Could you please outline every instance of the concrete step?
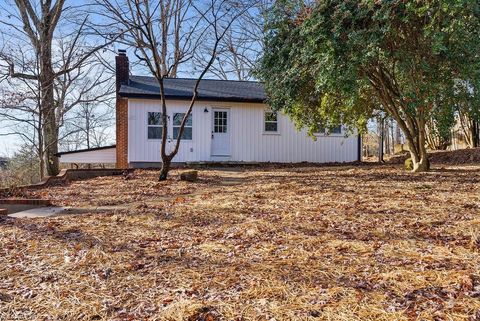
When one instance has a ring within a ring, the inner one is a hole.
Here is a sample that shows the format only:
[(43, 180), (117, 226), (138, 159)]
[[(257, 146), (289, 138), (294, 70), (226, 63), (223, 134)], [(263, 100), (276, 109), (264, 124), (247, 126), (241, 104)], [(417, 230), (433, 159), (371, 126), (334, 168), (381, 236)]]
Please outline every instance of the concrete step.
[(14, 214), (12, 213), (20, 212), (32, 209), (41, 207), (50, 206), (51, 204), (50, 200), (36, 199), (0, 199), (0, 208), (4, 209), (8, 212), (0, 212), (1, 215)]

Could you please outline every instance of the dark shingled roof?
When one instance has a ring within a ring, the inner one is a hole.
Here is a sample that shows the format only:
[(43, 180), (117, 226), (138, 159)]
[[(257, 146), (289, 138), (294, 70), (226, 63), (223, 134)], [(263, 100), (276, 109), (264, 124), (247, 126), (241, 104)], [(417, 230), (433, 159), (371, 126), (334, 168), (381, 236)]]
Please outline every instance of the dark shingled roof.
[[(258, 82), (249, 81), (216, 80), (204, 79), (200, 81), (199, 89), (198, 100), (222, 101), (235, 102), (255, 102), (260, 103), (265, 101), (266, 97), (263, 84)], [(140, 98), (160, 98), (158, 83), (155, 78), (142, 76), (130, 76), (129, 84), (122, 84), (119, 93), (121, 97)], [(173, 78), (164, 78), (165, 92), (165, 98), (170, 99), (188, 100), (191, 99), (193, 88), (197, 79)]]

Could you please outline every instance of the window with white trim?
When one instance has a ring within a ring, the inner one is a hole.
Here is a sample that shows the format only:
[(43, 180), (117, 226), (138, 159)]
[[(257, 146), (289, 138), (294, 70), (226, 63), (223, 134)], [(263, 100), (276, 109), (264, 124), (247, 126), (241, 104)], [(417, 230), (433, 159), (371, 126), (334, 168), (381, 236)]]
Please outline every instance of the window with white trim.
[(162, 114), (159, 112), (148, 112), (147, 119), (147, 131), (148, 139), (161, 139), (162, 137)]
[(327, 129), (327, 134), (342, 134), (342, 127), (340, 124), (339, 126), (335, 126), (329, 129)]
[(227, 133), (228, 127), (228, 113), (225, 111), (214, 111), (214, 133)]
[[(177, 139), (179, 134), (182, 121), (185, 116), (185, 113), (174, 113), (173, 116), (173, 139)], [(192, 124), (193, 126), (192, 119), (192, 114), (190, 114), (187, 119), (185, 124), (183, 133), (181, 139), (184, 140), (192, 140), (193, 129)]]
[(278, 116), (277, 112), (271, 111), (265, 111), (264, 114), (264, 132), (269, 133), (277, 133), (278, 131)]
[(339, 135), (337, 134), (342, 134), (342, 127), (341, 125), (328, 128), (325, 127), (321, 124), (318, 125), (318, 131), (314, 134), (327, 135), (334, 134)]

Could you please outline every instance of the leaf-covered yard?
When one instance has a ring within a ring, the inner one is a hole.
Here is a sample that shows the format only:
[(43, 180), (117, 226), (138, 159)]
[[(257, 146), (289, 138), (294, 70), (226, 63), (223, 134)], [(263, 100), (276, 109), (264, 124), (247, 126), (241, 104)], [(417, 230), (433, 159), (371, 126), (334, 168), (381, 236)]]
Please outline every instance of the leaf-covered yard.
[(353, 320), (478, 320), (480, 316), (480, 166), (437, 167), (432, 173), (412, 174), (392, 166), (339, 167), (292, 167), (225, 170), (201, 169), (197, 184), (173, 180), (156, 182), (157, 171), (136, 171), (129, 180), (122, 177), (99, 178), (34, 192), (28, 195), (52, 199), (55, 204), (86, 208), (87, 213), (43, 219), (20, 219), (0, 218), (0, 320)]

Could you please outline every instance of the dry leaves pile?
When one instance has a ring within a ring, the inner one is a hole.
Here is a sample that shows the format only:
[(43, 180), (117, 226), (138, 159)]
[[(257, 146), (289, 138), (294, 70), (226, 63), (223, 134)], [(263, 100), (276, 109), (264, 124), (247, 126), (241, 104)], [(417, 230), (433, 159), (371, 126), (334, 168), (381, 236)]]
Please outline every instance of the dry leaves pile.
[(480, 167), (452, 167), (425, 174), (411, 174), (394, 167), (365, 166), (356, 167), (261, 168), (253, 170), (231, 171), (201, 170), (199, 183), (188, 183), (172, 180), (160, 183), (155, 182), (157, 172), (137, 171), (129, 181), (119, 177), (99, 178), (36, 192), (32, 196), (50, 197), (58, 204), (80, 206), (124, 204), (125, 208), (94, 214), (82, 214), (43, 219), (3, 219), (0, 223), (0, 320), (331, 320), (480, 320)]

